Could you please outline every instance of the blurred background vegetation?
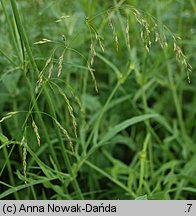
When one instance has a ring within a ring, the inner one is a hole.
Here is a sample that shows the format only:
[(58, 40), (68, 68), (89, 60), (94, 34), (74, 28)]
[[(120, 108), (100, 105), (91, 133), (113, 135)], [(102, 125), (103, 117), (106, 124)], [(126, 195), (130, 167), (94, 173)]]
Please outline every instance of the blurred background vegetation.
[[(0, 130), (1, 139), (0, 160), (0, 199), (196, 199), (196, 76), (194, 72), (196, 59), (196, 4), (194, 0), (166, 0), (162, 1), (124, 0), (119, 1), (85, 0), (76, 1), (54, 0), (36, 0), (28, 1), (24, 0), (16, 1), (18, 10), (14, 7), (15, 0), (8, 1), (1, 0), (0, 11)], [(149, 53), (144, 46), (141, 37), (142, 27), (137, 21), (132, 11), (133, 7), (140, 11), (144, 19), (151, 23), (153, 16), (161, 33), (166, 28), (168, 47), (161, 48), (152, 38), (152, 43)], [(174, 50), (174, 42), (169, 29), (176, 38), (180, 37), (178, 43), (192, 67), (189, 84), (185, 68), (177, 62)], [(90, 66), (92, 58), (92, 40), (96, 54), (94, 64)], [(127, 21), (129, 25), (130, 49), (127, 41)], [(109, 9), (115, 31), (111, 29), (111, 23), (107, 13)], [(16, 18), (17, 10), (21, 19), (21, 24)], [(94, 72), (99, 93), (95, 88)], [(61, 75), (57, 77), (59, 69), (62, 65)], [(75, 120), (77, 124), (77, 137), (75, 133)], [(51, 68), (52, 73), (51, 78), (47, 76)], [(37, 92), (35, 90), (41, 81), (41, 85)], [(24, 29), (24, 35), (21, 30), (20, 23)], [(28, 44), (32, 53), (32, 57), (28, 49)], [(38, 76), (43, 70), (43, 77)], [(118, 43), (115, 38), (115, 33), (118, 38)], [(100, 38), (96, 38), (96, 31)], [(70, 146), (71, 141), (74, 149)]]

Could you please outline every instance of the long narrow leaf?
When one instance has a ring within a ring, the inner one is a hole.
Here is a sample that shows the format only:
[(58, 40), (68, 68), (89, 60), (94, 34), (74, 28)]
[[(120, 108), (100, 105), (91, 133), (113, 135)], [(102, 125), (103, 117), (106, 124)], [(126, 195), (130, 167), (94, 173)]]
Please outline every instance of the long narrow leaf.
[(116, 134), (130, 126), (146, 120), (151, 118), (155, 118), (159, 116), (158, 114), (144, 114), (146, 115), (142, 115), (134, 117), (130, 119), (126, 120), (123, 122), (117, 125), (110, 129), (99, 143), (99, 145), (104, 143), (108, 141), (116, 135)]

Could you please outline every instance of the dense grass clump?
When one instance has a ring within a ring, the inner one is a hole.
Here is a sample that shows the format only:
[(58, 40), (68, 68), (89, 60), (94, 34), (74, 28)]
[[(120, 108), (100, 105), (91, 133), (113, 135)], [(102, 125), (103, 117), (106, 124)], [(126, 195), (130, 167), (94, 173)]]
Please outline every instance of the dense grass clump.
[(74, 1), (70, 4), (63, 1), (30, 1), (0, 0), (0, 23), (1, 27), (0, 48), (0, 150), (0, 199), (192, 199), (196, 198), (196, 149), (195, 145), (196, 135), (196, 78), (194, 72), (196, 59), (194, 53), (196, 42), (195, 38), (196, 4), (192, 1), (144, 1), (145, 8), (142, 8), (142, 1), (115, 1)]

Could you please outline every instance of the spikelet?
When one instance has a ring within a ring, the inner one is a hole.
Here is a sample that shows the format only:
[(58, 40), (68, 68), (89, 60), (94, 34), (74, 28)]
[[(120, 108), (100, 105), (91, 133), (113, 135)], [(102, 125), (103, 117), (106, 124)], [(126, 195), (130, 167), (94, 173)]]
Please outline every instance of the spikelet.
[(91, 42), (90, 50), (91, 54), (91, 62), (90, 60), (91, 63), (91, 67), (93, 65), (96, 54), (96, 53), (93, 42)]
[(59, 58), (58, 65), (58, 69), (57, 76), (59, 77), (61, 75), (62, 69), (62, 65), (65, 51), (64, 49), (60, 57)]
[[(177, 39), (181, 39), (179, 37), (175, 37), (170, 31), (169, 33), (173, 38), (173, 49), (176, 55), (176, 58), (179, 63), (184, 67), (187, 73), (187, 77), (189, 84), (190, 82), (190, 74), (192, 73), (192, 69), (191, 65), (187, 62), (187, 59), (182, 50), (178, 45), (177, 43)], [(136, 19), (141, 26), (142, 24), (143, 30), (142, 32), (141, 30), (141, 37), (143, 41), (148, 52), (151, 45), (151, 41), (150, 36), (151, 32), (150, 31), (150, 26), (147, 20), (143, 19), (140, 13), (135, 9), (134, 10), (134, 14)], [(163, 26), (161, 37), (157, 29), (157, 25), (158, 26), (154, 19), (152, 19), (152, 21), (154, 24), (154, 32), (155, 42), (159, 43), (160, 47), (163, 48), (165, 47), (166, 49), (168, 46), (167, 38), (166, 36), (165, 27)]]
[(132, 9), (135, 16), (140, 16), (141, 14), (137, 9), (133, 7)]
[(99, 44), (101, 49), (102, 49), (103, 52), (105, 52), (104, 46), (102, 42), (103, 39), (97, 34), (99, 33), (95, 33), (95, 37)]
[(74, 89), (70, 86), (69, 85), (69, 89), (72, 96), (75, 100), (75, 101), (79, 107), (81, 112), (84, 112), (84, 109), (79, 98), (75, 93), (73, 90)]
[(167, 47), (166, 43), (167, 44), (165, 33), (164, 34), (164, 40), (166, 41), (163, 42), (157, 28), (157, 23), (154, 22), (154, 30), (153, 28), (154, 32), (154, 39), (155, 43), (158, 43), (162, 49), (163, 47), (164, 49), (164, 44), (165, 46), (166, 47)]
[(54, 120), (57, 125), (61, 130), (65, 136), (68, 140), (70, 147), (72, 150), (73, 151), (74, 151), (73, 146), (73, 144), (69, 135), (66, 129), (64, 128), (63, 127), (55, 118)]
[(130, 50), (130, 42), (129, 29), (129, 21), (127, 17), (126, 25), (126, 29), (125, 29), (127, 44), (127, 45)]
[(163, 32), (163, 43), (166, 48), (168, 47), (167, 37), (166, 36), (165, 32)]
[(141, 14), (137, 9), (133, 8), (132, 7), (132, 11), (136, 20), (142, 27), (142, 29), (140, 33), (141, 38), (147, 51), (148, 51), (148, 53), (151, 46), (151, 42), (152, 44), (150, 37), (151, 32), (150, 31), (150, 26), (146, 19), (143, 18)]
[(48, 71), (48, 79), (50, 79), (52, 74), (53, 68), (54, 67), (53, 63), (51, 63), (49, 68)]
[(155, 33), (155, 42), (158, 42), (160, 39), (159, 34), (156, 30), (154, 33)]
[(94, 73), (94, 69), (91, 68), (89, 64), (88, 67), (88, 68), (92, 79), (95, 87), (96, 92), (98, 93), (99, 92), (96, 80)]
[(36, 84), (35, 93), (37, 94), (43, 83), (43, 72), (45, 71), (41, 71), (39, 75), (38, 80)]
[(67, 19), (68, 18), (69, 18), (71, 17), (67, 15), (63, 15), (65, 16), (61, 16), (58, 20), (54, 21), (57, 22), (57, 23)]
[(120, 50), (119, 49), (119, 47), (118, 36), (116, 32), (114, 38), (116, 46), (116, 51)]
[(186, 57), (180, 47), (177, 45), (176, 38), (173, 37), (174, 41), (174, 45), (173, 43), (174, 49), (174, 53), (175, 51), (177, 61), (182, 65), (183, 65), (186, 70), (188, 82), (190, 83), (190, 75), (192, 72), (192, 67), (187, 61)]
[(65, 101), (67, 105), (69, 114), (72, 120), (72, 124), (74, 129), (74, 133), (77, 139), (77, 124), (76, 119), (73, 112), (73, 109), (68, 98), (67, 97), (61, 90), (60, 92), (61, 94), (65, 100)]
[(33, 119), (32, 121), (32, 125), (34, 132), (35, 133), (38, 145), (40, 146), (40, 137), (37, 125), (35, 123)]
[(19, 112), (9, 112), (9, 114), (8, 112), (6, 116), (4, 116), (1, 120), (0, 118), (0, 123), (1, 123), (5, 120), (9, 118), (10, 118), (17, 113)]
[[(176, 40), (181, 38), (177, 37), (174, 37), (172, 33), (167, 29), (167, 27), (161, 24), (161, 31), (158, 30), (157, 20), (151, 16), (148, 15), (144, 16), (140, 11), (133, 7), (129, 7), (136, 20), (142, 28), (140, 32), (140, 36), (146, 50), (149, 52), (152, 44), (152, 41), (159, 44), (162, 49), (167, 48), (168, 46), (168, 41), (169, 37), (165, 35), (169, 34), (169, 36), (173, 37), (174, 43), (173, 42), (174, 47), (174, 51), (176, 56), (177, 61), (186, 69), (188, 81), (190, 84), (190, 75), (192, 72), (192, 67), (188, 62), (186, 57), (182, 51), (182, 50), (177, 44)], [(106, 12), (107, 13), (109, 25), (112, 31), (113, 38), (115, 42), (116, 46), (116, 49), (118, 52), (119, 46), (118, 36), (112, 18), (113, 14), (109, 12), (112, 11), (115, 13), (115, 9), (111, 9)], [(127, 19), (125, 32), (126, 36), (126, 40), (128, 48), (130, 48), (129, 27), (128, 17)], [(93, 72), (94, 71), (90, 70), (92, 78), (94, 76)], [(99, 41), (99, 37), (97, 33), (96, 38)], [(91, 62), (93, 62), (93, 58), (91, 58)], [(150, 19), (151, 21), (148, 20)]]
[(23, 135), (21, 142), (21, 145), (23, 149), (22, 158), (23, 162), (22, 160), (23, 166), (23, 173), (25, 181), (25, 185), (27, 182), (27, 173), (26, 175), (27, 165), (26, 160), (27, 156), (27, 152), (28, 148), (25, 136)]
[(44, 72), (47, 67), (50, 63), (52, 59), (51, 56), (46, 62), (44, 67), (40, 73), (39, 74), (38, 79), (36, 84), (35, 93), (37, 94), (43, 83), (43, 78)]
[[(104, 46), (102, 41), (105, 39), (101, 38), (99, 34), (95, 29), (90, 23), (89, 21), (89, 17), (85, 17), (85, 21), (90, 31), (91, 34), (93, 30), (93, 32), (94, 32), (96, 40), (97, 40), (102, 51), (105, 52)], [(91, 55), (92, 53), (95, 57), (96, 54), (92, 40), (91, 38), (91, 45), (90, 50), (91, 48)], [(93, 62), (93, 60), (95, 59), (91, 58), (91, 62)]]
[(115, 27), (111, 18), (110, 15), (109, 11), (107, 11), (109, 23), (109, 25), (111, 28), (113, 36), (113, 38), (115, 42), (116, 46), (116, 50), (118, 51), (119, 49), (119, 45), (117, 31), (116, 33)]
[(43, 39), (34, 43), (35, 45), (39, 45), (47, 43), (52, 42), (51, 40), (44, 38)]

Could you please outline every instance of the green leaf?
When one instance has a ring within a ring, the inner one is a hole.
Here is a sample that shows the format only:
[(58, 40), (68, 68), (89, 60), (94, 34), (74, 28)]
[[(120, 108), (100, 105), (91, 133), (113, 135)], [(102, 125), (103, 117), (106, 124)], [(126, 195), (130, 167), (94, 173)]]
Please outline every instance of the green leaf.
[(8, 142), (9, 141), (7, 137), (1, 133), (0, 134), (0, 140), (2, 144), (4, 144)]
[(13, 93), (16, 91), (18, 81), (20, 77), (21, 73), (20, 71), (13, 71), (15, 72), (5, 74), (2, 78), (2, 81), (5, 87), (8, 91), (8, 92), (12, 94)]
[(130, 119), (126, 120), (123, 122), (115, 126), (108, 131), (104, 137), (100, 142), (99, 144), (102, 144), (108, 141), (116, 135), (116, 134), (130, 126), (135, 124), (146, 120), (151, 118), (155, 118), (159, 116), (158, 114), (144, 114), (146, 115), (137, 116)]
[(135, 199), (136, 200), (148, 200), (148, 199), (147, 195), (142, 195), (144, 196), (140, 196)]
[(102, 169), (97, 166), (89, 161), (85, 161), (86, 166), (87, 165), (99, 173), (103, 176), (107, 178), (112, 182), (127, 192), (133, 197), (135, 197), (135, 194), (125, 185), (121, 182), (110, 175)]
[[(0, 194), (0, 199), (2, 199), (16, 192), (17, 191), (19, 191), (23, 189), (28, 188), (35, 185), (44, 184), (42, 183), (58, 179), (58, 176), (54, 177), (56, 178), (43, 178), (39, 180), (28, 179), (29, 182), (30, 180), (30, 182), (26, 184), (22, 184), (14, 187), (12, 187), (6, 190)], [(5, 184), (5, 183), (0, 181), (0, 184)]]

